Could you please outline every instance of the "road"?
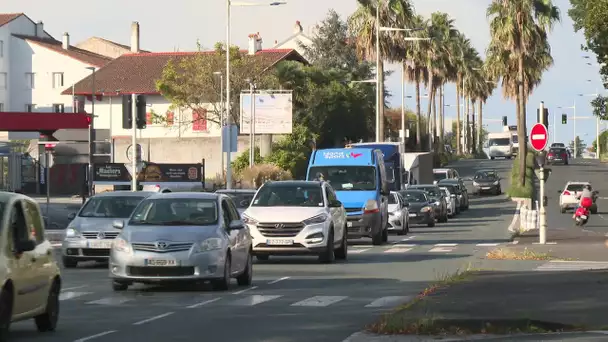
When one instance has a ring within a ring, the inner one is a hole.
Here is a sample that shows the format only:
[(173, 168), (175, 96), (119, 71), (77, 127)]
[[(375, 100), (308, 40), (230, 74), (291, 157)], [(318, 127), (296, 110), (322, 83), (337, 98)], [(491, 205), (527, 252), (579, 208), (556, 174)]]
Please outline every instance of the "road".
[[(72, 341), (192, 341), (202, 336), (205, 340), (249, 342), (260, 341), (301, 342), (318, 341), (339, 342), (361, 329), (375, 317), (415, 296), (431, 282), (464, 267), (491, 248), (508, 242), (507, 228), (513, 217), (515, 205), (503, 196), (472, 198), (470, 210), (444, 224), (438, 224), (435, 228), (413, 227), (407, 236), (390, 236), (389, 244), (373, 247), (368, 239), (352, 242), (348, 261), (329, 265), (320, 265), (314, 257), (271, 257), (270, 261), (255, 264), (253, 287), (239, 288), (234, 284), (230, 291), (220, 292), (198, 288), (163, 288), (135, 286), (122, 293), (113, 293), (107, 275), (107, 266), (83, 266), (76, 269), (63, 270), (63, 291), (61, 295), (61, 316), (58, 331), (44, 336), (36, 333), (31, 322), (16, 323), (12, 328), (11, 341), (61, 342)], [(503, 190), (508, 187), (510, 161), (466, 160), (458, 162), (455, 166), (463, 177), (470, 176), (477, 168), (497, 168), (503, 178)]]

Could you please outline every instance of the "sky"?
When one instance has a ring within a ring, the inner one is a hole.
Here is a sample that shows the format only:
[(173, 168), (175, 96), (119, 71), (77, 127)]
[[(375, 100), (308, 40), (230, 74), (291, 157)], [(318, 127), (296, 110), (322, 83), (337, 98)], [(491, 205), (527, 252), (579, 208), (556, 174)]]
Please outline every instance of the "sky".
[[(38, 0), (3, 0), (0, 6), (0, 13), (23, 12), (35, 21), (43, 21), (47, 32), (60, 40), (63, 33), (69, 32), (73, 44), (94, 35), (129, 45), (131, 21), (140, 22), (141, 48), (153, 51), (195, 50), (197, 39), (204, 48), (212, 48), (216, 41), (226, 41), (226, 0), (173, 0), (169, 2), (159, 1), (155, 6), (151, 0), (110, 0), (86, 2), (71, 0), (42, 1)], [(550, 113), (549, 125), (550, 141), (569, 142), (574, 137), (573, 109), (557, 109), (576, 105), (576, 134), (588, 144), (595, 139), (596, 121), (591, 116), (590, 96), (583, 96), (603, 91), (599, 70), (595, 56), (581, 51), (580, 46), (585, 42), (581, 33), (574, 34), (572, 22), (567, 14), (570, 4), (568, 0), (554, 0), (554, 4), (561, 9), (561, 22), (556, 25), (550, 36), (554, 65), (543, 76), (542, 82), (530, 97), (528, 107), (528, 130), (536, 120), (536, 109), (542, 100)], [(299, 20), (306, 31), (326, 17), (328, 10), (333, 9), (345, 19), (357, 9), (357, 0), (285, 0), (287, 4), (279, 6), (232, 7), (231, 24), (231, 43), (246, 48), (248, 34), (259, 32), (263, 39), (263, 48), (272, 48), (274, 41), (281, 41), (292, 34), (295, 22)], [(465, 33), (483, 57), (490, 39), (486, 9), (491, 0), (412, 0), (417, 13), (426, 16), (436, 11), (447, 12), (455, 21), (456, 28)], [(515, 103), (503, 98), (499, 87), (488, 100), (484, 110), (484, 120), (489, 131), (501, 131), (501, 117), (507, 115), (509, 125), (515, 125)], [(397, 66), (391, 66), (396, 71), (387, 81), (387, 86), (393, 95), (390, 100), (391, 107), (400, 107), (400, 76)], [(456, 100), (455, 86), (446, 86), (446, 104), (454, 104)], [(447, 107), (446, 119), (455, 116), (455, 107)], [(561, 124), (561, 113), (569, 114), (568, 125)], [(414, 99), (406, 98), (406, 107), (415, 107)], [(413, 84), (406, 87), (409, 94), (413, 91)], [(251, 0), (246, 2), (267, 3), (259, 0)], [(557, 125), (552, 125), (554, 113)], [(608, 126), (603, 122), (602, 129)]]

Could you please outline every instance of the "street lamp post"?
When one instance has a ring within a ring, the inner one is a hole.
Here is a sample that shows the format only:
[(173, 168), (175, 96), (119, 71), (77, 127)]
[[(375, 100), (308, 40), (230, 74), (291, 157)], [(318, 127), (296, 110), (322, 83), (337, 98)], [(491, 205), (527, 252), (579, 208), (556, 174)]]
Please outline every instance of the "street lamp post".
[(93, 195), (93, 166), (94, 144), (95, 139), (94, 128), (94, 121), (95, 115), (94, 108), (95, 104), (96, 86), (95, 76), (96, 68), (94, 67), (86, 67), (86, 69), (90, 70), (92, 74), (92, 85), (91, 100), (92, 104), (88, 132), (88, 144), (89, 142), (88, 153), (89, 151), (88, 160), (87, 181), (89, 197)]

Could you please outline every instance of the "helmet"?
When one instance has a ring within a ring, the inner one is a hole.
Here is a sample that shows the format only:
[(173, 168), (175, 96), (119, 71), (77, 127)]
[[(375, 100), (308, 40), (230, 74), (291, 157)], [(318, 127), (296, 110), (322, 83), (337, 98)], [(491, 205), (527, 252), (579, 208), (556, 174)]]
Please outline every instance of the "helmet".
[(591, 191), (591, 185), (587, 184), (583, 186), (585, 187), (584, 188), (590, 191)]

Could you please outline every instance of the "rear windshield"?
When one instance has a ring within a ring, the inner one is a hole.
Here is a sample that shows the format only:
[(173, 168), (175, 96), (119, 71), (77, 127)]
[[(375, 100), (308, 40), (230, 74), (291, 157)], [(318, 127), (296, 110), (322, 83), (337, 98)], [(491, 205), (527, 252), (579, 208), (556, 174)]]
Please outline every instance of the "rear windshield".
[(561, 148), (552, 148), (548, 151), (551, 153), (556, 154), (561, 154), (566, 153), (565, 149)]
[(137, 206), (145, 197), (133, 196), (104, 196), (102, 197), (92, 197), (85, 205), (78, 215), (80, 217), (94, 217), (117, 218), (128, 218)]
[(448, 177), (448, 173), (446, 172), (434, 172), (434, 180), (437, 181), (438, 181), (449, 178)]
[(440, 195), (438, 191), (438, 188), (434, 187), (417, 187), (414, 189), (427, 192), (431, 197), (437, 197)]
[(218, 193), (222, 193), (227, 195), (232, 198), (237, 208), (241, 209), (244, 208), (248, 208), (255, 194), (255, 192), (250, 193), (242, 192), (222, 192), (218, 191)]
[(566, 189), (566, 190), (575, 192), (579, 192), (582, 191), (585, 184), (569, 184)]

